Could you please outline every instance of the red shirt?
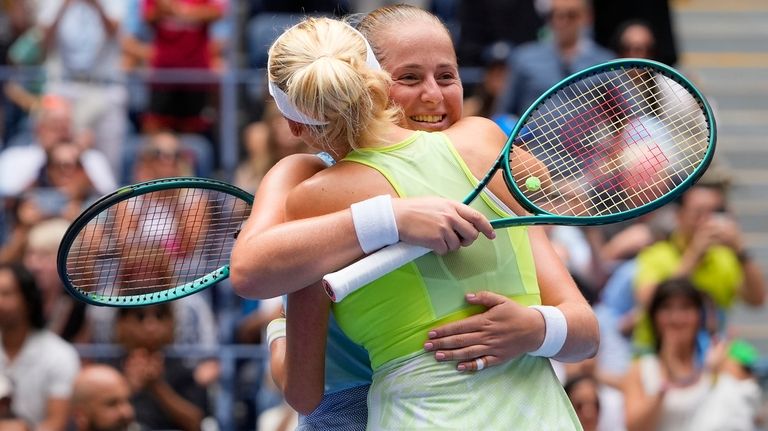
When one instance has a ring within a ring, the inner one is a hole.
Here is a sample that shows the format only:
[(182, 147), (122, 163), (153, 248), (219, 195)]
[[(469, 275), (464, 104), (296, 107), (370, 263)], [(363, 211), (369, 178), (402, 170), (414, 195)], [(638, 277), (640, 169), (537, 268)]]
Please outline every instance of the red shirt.
[[(159, 68), (202, 68), (206, 69), (210, 67), (210, 59), (209, 44), (210, 40), (209, 31), (210, 22), (192, 22), (173, 17), (165, 16), (156, 20), (153, 25), (154, 33), (152, 66)], [(224, 0), (176, 0), (184, 5), (204, 5), (215, 6), (224, 12)], [(142, 13), (145, 20), (156, 13), (158, 0), (142, 0)]]

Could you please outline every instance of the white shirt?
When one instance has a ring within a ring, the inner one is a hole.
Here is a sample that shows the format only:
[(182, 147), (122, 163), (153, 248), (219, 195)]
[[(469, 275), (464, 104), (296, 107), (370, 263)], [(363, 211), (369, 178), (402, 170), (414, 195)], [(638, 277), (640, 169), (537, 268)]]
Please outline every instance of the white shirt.
[[(33, 183), (38, 177), (46, 161), (45, 151), (38, 145), (31, 145), (10, 147), (0, 153), (0, 196), (17, 196)], [(106, 194), (115, 190), (117, 186), (114, 174), (105, 155), (98, 150), (88, 149), (81, 154), (81, 162), (86, 173), (97, 192), (101, 194)]]
[(10, 378), (13, 384), (13, 400), (11, 408), (14, 413), (36, 425), (46, 418), (47, 401), (52, 398), (70, 398), (74, 380), (80, 369), (80, 360), (77, 352), (74, 347), (49, 330), (40, 330), (30, 333), (17, 357), (11, 363), (2, 348), (0, 351), (0, 372)]
[[(94, 79), (115, 79), (119, 72), (120, 48), (117, 35), (109, 37), (104, 27), (98, 11), (86, 1), (76, 0), (70, 4), (60, 20), (56, 33), (56, 38), (46, 64), (49, 78), (67, 78), (67, 75), (80, 75)], [(47, 0), (39, 3), (38, 24), (45, 27), (52, 25), (63, 4), (63, 0)], [(98, 0), (108, 19), (118, 22), (122, 21), (126, 8), (126, 0)]]

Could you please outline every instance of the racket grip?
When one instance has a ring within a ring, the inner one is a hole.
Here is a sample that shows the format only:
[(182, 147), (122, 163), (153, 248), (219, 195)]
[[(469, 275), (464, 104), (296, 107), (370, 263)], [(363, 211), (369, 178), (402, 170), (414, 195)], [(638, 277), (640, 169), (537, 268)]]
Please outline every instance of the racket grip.
[(339, 302), (354, 291), (409, 262), (431, 251), (431, 249), (400, 242), (383, 248), (344, 268), (323, 277), (323, 286), (326, 292), (333, 302)]

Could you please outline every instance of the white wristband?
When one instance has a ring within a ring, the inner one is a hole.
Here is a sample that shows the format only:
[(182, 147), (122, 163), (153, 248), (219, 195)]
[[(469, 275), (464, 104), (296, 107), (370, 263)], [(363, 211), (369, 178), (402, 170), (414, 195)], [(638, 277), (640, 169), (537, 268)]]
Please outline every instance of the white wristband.
[(566, 340), (568, 329), (567, 321), (561, 310), (553, 306), (534, 305), (528, 307), (535, 309), (541, 313), (545, 322), (545, 336), (542, 344), (537, 350), (527, 353), (530, 355), (544, 357), (553, 357), (560, 352)]
[(286, 336), (286, 318), (278, 318), (271, 321), (268, 325), (266, 329), (266, 334), (267, 348), (270, 347), (272, 342), (278, 339)]
[(397, 243), (399, 240), (399, 234), (392, 205), (392, 199), (390, 195), (380, 195), (351, 205), (351, 209), (353, 222), (359, 243), (363, 251), (368, 254), (385, 246)]

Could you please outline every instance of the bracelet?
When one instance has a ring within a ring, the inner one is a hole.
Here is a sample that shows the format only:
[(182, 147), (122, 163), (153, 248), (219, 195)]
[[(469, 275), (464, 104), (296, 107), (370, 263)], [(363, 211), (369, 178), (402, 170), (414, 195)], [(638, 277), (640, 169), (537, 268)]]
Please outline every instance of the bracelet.
[(267, 348), (270, 347), (272, 342), (280, 338), (284, 338), (286, 335), (286, 318), (278, 318), (271, 321), (268, 325), (266, 329)]
[(364, 253), (368, 254), (385, 246), (399, 242), (399, 234), (392, 205), (392, 199), (390, 195), (380, 195), (351, 205), (352, 219), (360, 246)]
[(542, 314), (545, 322), (545, 335), (544, 340), (541, 345), (537, 350), (527, 353), (530, 355), (544, 357), (553, 357), (560, 352), (566, 340), (568, 329), (567, 321), (561, 310), (553, 306), (533, 305), (528, 307), (535, 309)]

